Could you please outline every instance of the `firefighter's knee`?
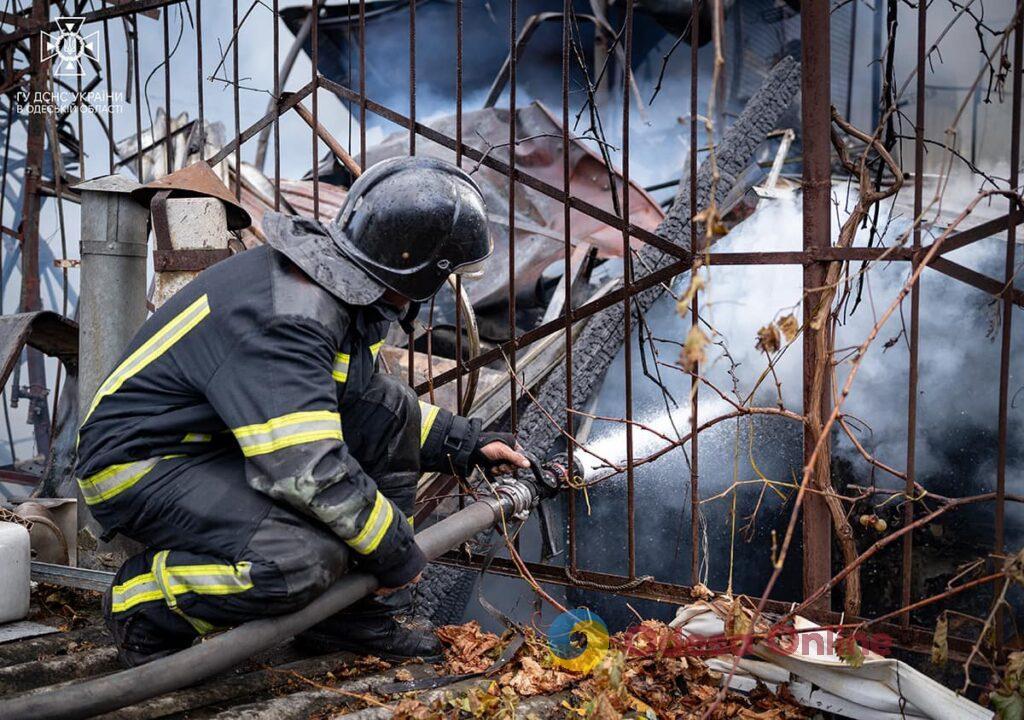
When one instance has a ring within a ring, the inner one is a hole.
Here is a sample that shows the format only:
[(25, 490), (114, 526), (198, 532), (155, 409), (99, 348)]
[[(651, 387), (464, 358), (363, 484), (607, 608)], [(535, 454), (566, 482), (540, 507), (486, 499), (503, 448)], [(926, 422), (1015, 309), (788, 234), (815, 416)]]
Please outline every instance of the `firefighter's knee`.
[(246, 555), (254, 559), (254, 564), (266, 569), (266, 580), (262, 584), (262, 594), (277, 612), (289, 612), (307, 604), (323, 592), (345, 573), (348, 565), (348, 550), (342, 541), (325, 529), (283, 508), (275, 507), (260, 524), (249, 543)]

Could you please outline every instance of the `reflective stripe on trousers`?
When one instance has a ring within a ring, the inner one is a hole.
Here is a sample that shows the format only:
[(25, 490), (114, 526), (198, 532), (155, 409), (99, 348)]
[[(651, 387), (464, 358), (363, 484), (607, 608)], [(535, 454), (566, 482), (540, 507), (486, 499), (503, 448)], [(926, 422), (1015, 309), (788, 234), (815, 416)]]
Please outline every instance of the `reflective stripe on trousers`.
[(250, 577), (250, 563), (245, 561), (234, 564), (212, 564), (167, 566), (168, 550), (157, 552), (154, 557), (151, 571), (132, 578), (121, 584), (113, 586), (111, 611), (115, 614), (125, 612), (143, 603), (163, 600), (171, 610), (186, 620), (202, 635), (214, 629), (212, 625), (199, 619), (188, 616), (178, 606), (178, 597), (187, 593), (207, 595), (225, 595), (244, 592), (254, 587)]

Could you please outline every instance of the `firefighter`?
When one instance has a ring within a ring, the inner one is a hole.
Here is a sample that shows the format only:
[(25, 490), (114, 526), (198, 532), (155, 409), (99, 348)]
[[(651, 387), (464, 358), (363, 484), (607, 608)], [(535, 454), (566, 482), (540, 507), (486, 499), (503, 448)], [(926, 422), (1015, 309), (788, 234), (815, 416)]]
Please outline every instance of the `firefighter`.
[(108, 538), (119, 532), (147, 548), (122, 564), (104, 600), (105, 618), (124, 662), (131, 667), (185, 648), (207, 633), (256, 618), (297, 611), (352, 568), (377, 575), (382, 591), (306, 632), (304, 639), (324, 650), (344, 649), (391, 659), (439, 657), (440, 647), (428, 623), (411, 617), (412, 590), (427, 562), (413, 537), (412, 516), (417, 480), (423, 470), (467, 475), (475, 465), (496, 472), (529, 465), (509, 435), (481, 432), (480, 423), (418, 400), (408, 385), (377, 371), (377, 356), (392, 322), (408, 323), (451, 274), (475, 269), (491, 252), (482, 192), (465, 172), (440, 160), (419, 157), (388, 160), (371, 167), (352, 185), (342, 210), (332, 224), (267, 212), (262, 223), (268, 245), (234, 255), (203, 272), (151, 316), (86, 409), (79, 437), (78, 481), (85, 501)]

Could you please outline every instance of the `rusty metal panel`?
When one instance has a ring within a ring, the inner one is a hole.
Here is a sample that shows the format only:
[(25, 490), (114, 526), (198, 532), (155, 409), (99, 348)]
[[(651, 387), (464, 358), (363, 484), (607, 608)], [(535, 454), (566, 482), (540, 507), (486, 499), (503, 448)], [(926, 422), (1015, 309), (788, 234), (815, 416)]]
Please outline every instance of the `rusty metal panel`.
[(27, 345), (45, 354), (59, 358), (69, 370), (77, 370), (78, 340), (78, 327), (76, 323), (52, 311), (41, 311), (0, 316), (0, 385), (5, 384), (19, 359), (23, 348)]

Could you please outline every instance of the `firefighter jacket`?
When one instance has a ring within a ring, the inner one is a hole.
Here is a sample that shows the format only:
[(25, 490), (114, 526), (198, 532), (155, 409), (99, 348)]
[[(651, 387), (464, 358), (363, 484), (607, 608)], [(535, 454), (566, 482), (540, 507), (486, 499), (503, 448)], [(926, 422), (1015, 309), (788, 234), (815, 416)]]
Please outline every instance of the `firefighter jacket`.
[[(205, 271), (152, 315), (86, 409), (79, 437), (79, 483), (86, 501), (109, 535), (116, 532), (124, 498), (144, 496), (147, 482), (174, 482), (153, 471), (164, 459), (208, 453), (218, 447), (235, 448), (245, 456), (247, 482), (256, 489), (329, 527), (360, 557), (360, 566), (377, 575), (385, 587), (403, 584), (417, 575), (426, 562), (404, 514), (385, 497), (345, 447), (343, 407), (346, 398), (360, 395), (376, 370), (377, 355), (396, 311), (380, 301), (364, 307), (347, 305), (320, 287), (280, 252), (265, 246), (232, 256)], [(421, 469), (465, 473), (480, 433), (480, 424), (421, 401)]]

